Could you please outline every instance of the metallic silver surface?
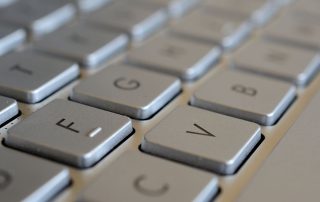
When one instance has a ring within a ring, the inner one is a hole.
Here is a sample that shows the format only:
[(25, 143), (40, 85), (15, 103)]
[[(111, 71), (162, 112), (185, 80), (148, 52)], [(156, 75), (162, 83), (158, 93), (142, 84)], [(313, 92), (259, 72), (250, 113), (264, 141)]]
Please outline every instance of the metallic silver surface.
[(128, 37), (124, 34), (117, 32), (110, 31), (106, 30), (102, 30), (95, 27), (83, 23), (63, 28), (43, 38), (35, 44), (36, 48), (45, 52), (70, 59), (76, 61), (82, 65), (88, 67), (92, 67), (96, 66), (106, 60), (124, 50), (128, 44)]
[(221, 54), (220, 48), (211, 45), (203, 44), (191, 41), (168, 35), (163, 35), (151, 41), (147, 42), (143, 45), (132, 50), (128, 54), (128, 62), (138, 66), (144, 67), (153, 70), (170, 74), (179, 77), (184, 80), (193, 80), (198, 78), (210, 69), (218, 60)]
[(268, 158), (246, 189), (238, 201), (249, 202), (262, 201), (315, 201), (319, 196), (319, 191), (320, 177), (316, 174), (319, 170), (320, 166), (316, 156), (320, 152), (319, 141), (320, 141), (319, 132), (320, 108), (319, 109), (320, 97), (320, 92), (318, 89), (318, 92), (298, 119), (286, 134)]
[(176, 109), (148, 133), (144, 137), (141, 147), (143, 151), (166, 158), (174, 160), (221, 174), (233, 174), (250, 152), (254, 148), (261, 138), (261, 133), (260, 128), (257, 124), (226, 116), (200, 109), (186, 106)]
[(87, 105), (92, 106), (122, 114), (138, 119), (147, 119), (160, 109), (176, 95), (178, 94), (181, 89), (181, 82), (177, 78), (145, 70), (140, 69), (136, 67), (123, 65), (115, 65), (105, 69), (98, 74), (82, 82), (74, 88), (71, 99)]
[(158, 8), (160, 7), (149, 2), (145, 2), (138, 0), (121, 0), (123, 1), (118, 1), (104, 8), (99, 10), (88, 18), (88, 21), (106, 28), (113, 29), (120, 31), (126, 32), (130, 35), (132, 40), (140, 41), (148, 37), (156, 31), (163, 27), (166, 22), (168, 18), (165, 8)]
[(1, 96), (0, 97), (0, 125), (12, 118), (19, 113), (18, 105), (16, 101), (13, 99)]
[(70, 178), (68, 169), (54, 163), (16, 151), (11, 150), (6, 148), (2, 145), (0, 145), (0, 177), (1, 181), (0, 186), (1, 191), (0, 193), (1, 201), (22, 201), (26, 202), (41, 201), (46, 201), (50, 199), (69, 184)]
[[(136, 201), (143, 202), (154, 201), (158, 202), (165, 201), (184, 201), (205, 202), (211, 200), (214, 195), (217, 191), (217, 178), (212, 174), (172, 162), (153, 157), (136, 152), (129, 152), (121, 156), (106, 169), (100, 177), (82, 194), (79, 201), (93, 201), (97, 202), (114, 201)], [(109, 182), (117, 182), (113, 184)]]
[(222, 14), (213, 10), (209, 7), (205, 7), (197, 10), (193, 12), (185, 17), (180, 21), (173, 25), (172, 32), (190, 39), (197, 39), (197, 40), (221, 45), (225, 49), (229, 50), (234, 48), (240, 44), (244, 39), (248, 37), (252, 29), (252, 24), (248, 22), (246, 18), (238, 17)]
[(12, 50), (20, 45), (22, 45), (26, 38), (26, 33), (23, 29), (19, 29), (15, 27), (6, 25), (5, 24), (1, 24), (0, 27), (0, 56)]
[(131, 121), (126, 117), (68, 101), (62, 100), (55, 100), (43, 108), (9, 130), (5, 143), (10, 146), (16, 148), (42, 156), (54, 159), (78, 167), (83, 168), (92, 166), (121, 141), (132, 132), (132, 128)]
[(318, 52), (311, 50), (298, 48), (294, 46), (279, 44), (264, 40), (258, 40), (247, 44), (240, 48), (240, 50), (235, 53), (233, 59), (233, 67), (256, 73), (276, 78), (278, 78), (294, 83), (294, 84), (304, 86), (309, 82), (313, 75), (315, 75), (320, 68), (320, 55)]
[(8, 54), (0, 58), (0, 93), (7, 96), (12, 97), (21, 101), (29, 103), (35, 103), (40, 101), (77, 77), (79, 73), (78, 65), (70, 61), (62, 60), (35, 52), (31, 50), (27, 50), (22, 52), (16, 52)]
[(6, 22), (15, 24), (19, 26), (22, 26), (30, 31), (33, 38), (37, 38), (45, 34), (53, 31), (65, 24), (72, 19), (75, 15), (76, 10), (72, 4), (66, 1), (62, 0), (49, 1), (35, 0), (25, 0), (23, 1), (18, 1), (12, 4), (6, 8), (1, 10), (0, 17), (1, 20)]
[(248, 74), (234, 70), (227, 70), (222, 73), (218, 74), (197, 90), (192, 98), (191, 103), (192, 105), (224, 114), (240, 118), (258, 123), (262, 125), (273, 125), (284, 111), (290, 106), (296, 94), (296, 88), (288, 83), (272, 79), (257, 76), (257, 75)]

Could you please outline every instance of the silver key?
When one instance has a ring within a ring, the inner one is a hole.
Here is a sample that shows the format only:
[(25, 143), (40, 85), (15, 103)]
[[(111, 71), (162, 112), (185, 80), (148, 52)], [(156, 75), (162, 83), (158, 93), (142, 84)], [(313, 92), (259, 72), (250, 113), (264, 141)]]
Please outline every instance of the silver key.
[(79, 85), (75, 87), (71, 96), (73, 100), (99, 108), (130, 116), (137, 119), (146, 119), (153, 115), (175, 96), (178, 94), (181, 88), (181, 83), (177, 78), (139, 69), (131, 66), (120, 65), (117, 65), (106, 68), (94, 76), (83, 81)]
[(273, 1), (267, 0), (207, 0), (204, 4), (204, 6), (208, 6), (212, 7), (219, 12), (224, 12), (230, 14), (228, 15), (232, 15), (246, 18), (256, 24), (259, 25), (265, 24), (275, 13), (278, 9), (278, 6)]
[(27, 118), (9, 130), (5, 143), (10, 146), (42, 156), (47, 157), (78, 167), (83, 168), (90, 167), (99, 160), (132, 132), (132, 125), (130, 120), (126, 117), (75, 103), (63, 100), (55, 100)]
[(268, 41), (261, 40), (257, 40), (248, 44), (234, 54), (233, 61), (235, 67), (248, 71), (266, 75), (292, 82), (297, 85), (306, 85), (309, 80), (316, 74), (319, 69), (320, 65), (320, 56), (317, 52), (306, 49), (297, 48), (293, 46), (282, 45)]
[(5, 148), (1, 145), (0, 146), (0, 195), (0, 201), (6, 202), (13, 201), (22, 201), (26, 202), (41, 201), (47, 201), (51, 199), (69, 184), (70, 179), (68, 169), (48, 161), (44, 160), (13, 150)]
[(22, 44), (25, 40), (26, 38), (26, 34), (24, 30), (15, 28), (13, 27), (2, 24), (0, 26), (0, 55), (2, 55), (8, 52)]
[(175, 18), (183, 16), (185, 14), (197, 5), (200, 1), (198, 0), (152, 0), (154, 1), (145, 0), (148, 1), (151, 3), (151, 2), (160, 6), (167, 7), (168, 11), (170, 16)]
[(18, 114), (19, 112), (18, 105), (16, 101), (10, 98), (5, 97), (1, 96), (0, 97), (0, 125), (7, 121), (11, 118)]
[(71, 62), (54, 58), (34, 52), (31, 50), (27, 50), (27, 51), (11, 53), (0, 58), (0, 93), (7, 96), (29, 103), (35, 103), (40, 101), (54, 92), (78, 76), (79, 72), (78, 65)]
[(213, 171), (220, 174), (233, 174), (254, 147), (259, 141), (261, 137), (260, 127), (253, 123), (207, 111), (200, 109), (185, 106), (175, 110), (147, 134), (144, 138), (142, 144), (142, 149), (146, 152), (191, 165)]
[(75, 0), (78, 7), (81, 12), (86, 12), (84, 13), (91, 12), (100, 8), (106, 5), (111, 2), (113, 1), (111, 0)]
[(153, 6), (149, 3), (147, 4), (144, 2), (137, 0), (121, 0), (123, 1), (118, 1), (98, 11), (94, 14), (88, 19), (90, 22), (104, 27), (126, 32), (131, 36), (132, 40), (140, 41), (146, 38), (152, 34), (160, 28), (166, 23), (168, 16), (167, 18), (166, 10), (154, 5)]
[(320, 48), (320, 26), (319, 22), (320, 17), (316, 23), (312, 23), (315, 19), (310, 16), (306, 15), (301, 15), (301, 13), (292, 13), (283, 16), (273, 21), (270, 25), (266, 27), (263, 33), (263, 37), (272, 39), (276, 41), (295, 45), (308, 48), (315, 49), (317, 52)]
[(264, 125), (273, 125), (287, 108), (293, 100), (296, 92), (296, 88), (288, 83), (276, 80), (243, 73), (231, 70), (226, 70), (226, 71), (214, 77), (206, 83), (206, 84), (196, 91), (191, 101), (192, 105), (224, 114), (248, 120)]
[(120, 52), (127, 46), (128, 41), (128, 37), (124, 34), (119, 33), (111, 31), (103, 30), (90, 26), (86, 24), (79, 24), (77, 25), (63, 28), (56, 32), (44, 38), (36, 44), (36, 48), (49, 53), (60, 56), (66, 57), (70, 59), (75, 60), (87, 67), (92, 67), (102, 63), (102, 62)]
[(75, 9), (73, 5), (67, 1), (63, 0), (48, 1), (36, 0), (23, 0), (18, 2), (11, 5), (5, 9), (1, 10), (0, 17), (1, 20), (16, 24), (17, 25), (23, 26), (29, 30), (34, 38), (36, 38), (42, 35), (53, 31), (64, 24), (72, 18), (75, 14)]
[(320, 110), (319, 106), (320, 100), (320, 92), (318, 89), (318, 92), (298, 119), (284, 136), (279, 143), (266, 160), (242, 194), (238, 201), (239, 202), (249, 202), (290, 201), (319, 201), (319, 188), (320, 176), (318, 175), (320, 164), (316, 155), (320, 153), (319, 140), (320, 142), (319, 131)]
[(195, 39), (202, 41), (216, 44), (220, 44), (224, 49), (231, 49), (239, 45), (250, 33), (252, 29), (251, 24), (247, 22), (244, 18), (234, 17), (227, 15), (221, 15), (213, 10), (206, 8), (199, 9), (187, 16), (182, 19), (172, 27), (172, 31), (175, 33), (188, 38)]
[(128, 61), (131, 63), (158, 71), (168, 73), (179, 77), (184, 80), (192, 80), (197, 78), (202, 75), (215, 64), (221, 55), (221, 51), (219, 47), (215, 47), (201, 43), (170, 36), (162, 36), (142, 45), (141, 47), (131, 50), (128, 55)]
[(208, 173), (161, 159), (136, 152), (128, 152), (123, 155), (107, 168), (92, 185), (88, 187), (88, 189), (84, 191), (79, 201), (93, 201), (97, 202), (112, 201), (135, 201), (144, 202), (153, 201), (157, 202), (164, 201), (187, 201), (202, 202), (211, 201), (217, 191), (218, 185), (217, 177)]

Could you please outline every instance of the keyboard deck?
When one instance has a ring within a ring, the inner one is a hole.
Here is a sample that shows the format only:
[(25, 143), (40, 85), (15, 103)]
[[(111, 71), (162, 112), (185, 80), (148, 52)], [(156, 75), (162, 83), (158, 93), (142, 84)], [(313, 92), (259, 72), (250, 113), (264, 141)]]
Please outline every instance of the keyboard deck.
[[(319, 100), (320, 78), (318, 74), (320, 67), (320, 14), (317, 0), (298, 1), (282, 0), (243, 0), (237, 5), (239, 0), (63, 0), (57, 1), (25, 0), (0, 0), (0, 137), (2, 142), (0, 152), (0, 201), (129, 201), (255, 201), (260, 193), (250, 186), (253, 178), (259, 192), (263, 173), (274, 171), (268, 161), (260, 176), (259, 171), (287, 132), (293, 126), (307, 106), (309, 113), (301, 117), (319, 119), (315, 101), (309, 105), (314, 96)], [(282, 144), (290, 149), (291, 139)], [(277, 149), (276, 154), (282, 157), (283, 153)], [(287, 167), (283, 166), (279, 170), (284, 173)], [(313, 118), (310, 111), (315, 111)]]

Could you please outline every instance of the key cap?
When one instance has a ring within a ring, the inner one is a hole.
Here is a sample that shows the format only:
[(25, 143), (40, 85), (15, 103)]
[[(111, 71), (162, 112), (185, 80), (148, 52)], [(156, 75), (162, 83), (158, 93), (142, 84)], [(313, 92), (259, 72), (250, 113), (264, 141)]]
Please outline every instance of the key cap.
[(171, 159), (197, 167), (209, 170), (221, 174), (233, 174), (254, 147), (259, 141), (261, 137), (260, 127), (256, 124), (196, 108), (184, 106), (177, 109), (163, 120), (144, 137), (142, 144), (142, 150), (152, 154)]
[(221, 53), (220, 48), (204, 44), (186, 40), (175, 37), (169, 36), (163, 36), (148, 42), (144, 45), (138, 48), (133, 49), (128, 54), (128, 59), (129, 63), (148, 68), (154, 70), (174, 75), (179, 77), (184, 80), (193, 80), (201, 76), (217, 62), (220, 57)]
[(6, 55), (0, 58), (0, 93), (7, 96), (12, 97), (21, 101), (29, 103), (35, 103), (42, 100), (78, 76), (79, 72), (79, 66), (69, 61), (61, 60), (37, 53), (31, 50), (27, 50), (22, 52), (17, 52)]
[[(137, 201), (141, 202), (154, 201), (192, 201), (196, 202), (211, 201), (214, 195), (217, 191), (218, 181), (216, 177), (208, 173), (161, 159), (136, 152), (128, 152), (124, 154), (106, 169), (98, 179), (90, 186), (86, 189), (80, 198), (80, 201), (94, 201), (98, 202), (111, 201)], [(130, 165), (130, 169), (128, 169), (128, 165)], [(118, 182), (116, 183), (109, 183), (111, 182)]]
[(166, 23), (167, 19), (166, 10), (162, 9), (157, 6), (150, 4), (137, 0), (121, 0), (123, 1), (118, 1), (96, 12), (96, 13), (89, 17), (88, 21), (103, 27), (114, 29), (119, 31), (128, 33), (133, 41), (140, 41), (146, 38), (162, 27)]
[(316, 74), (319, 69), (320, 65), (320, 56), (317, 52), (306, 49), (297, 48), (293, 46), (281, 45), (267, 41), (262, 40), (258, 40), (248, 44), (237, 52), (235, 54), (233, 58), (233, 65), (238, 68), (248, 71), (266, 75), (285, 80), (301, 86), (306, 85), (309, 80)]
[(273, 125), (288, 107), (295, 97), (296, 88), (288, 83), (281, 81), (243, 73), (231, 70), (228, 70), (218, 75), (217, 75), (196, 91), (191, 101), (192, 105), (224, 114), (252, 121), (262, 125)]
[(61, 166), (48, 161), (44, 160), (13, 150), (5, 148), (1, 144), (0, 153), (0, 201), (22, 201), (26, 202), (39, 201), (47, 201), (51, 199), (69, 184), (69, 173), (67, 169)]
[(299, 46), (306, 48), (314, 49), (318, 51), (320, 48), (320, 37), (319, 39), (320, 32), (320, 28), (319, 23), (309, 23), (314, 21), (314, 19), (310, 19), (305, 15), (299, 17), (300, 14), (289, 14), (281, 17), (277, 19), (270, 24), (264, 31), (263, 37), (271, 39), (279, 42), (291, 44)]
[(44, 38), (36, 44), (37, 48), (48, 53), (68, 58), (77, 61), (81, 64), (86, 67), (93, 67), (98, 65), (120, 52), (124, 50), (128, 43), (128, 37), (124, 34), (112, 31), (101, 30), (97, 28), (90, 26), (86, 24), (81, 24), (74, 26), (66, 27)]
[(16, 101), (10, 98), (5, 97), (1, 96), (0, 97), (0, 125), (7, 121), (11, 118), (18, 114), (19, 112), (18, 105)]
[[(181, 17), (193, 8), (199, 3), (199, 0), (152, 0), (154, 1), (148, 2), (156, 4), (160, 6), (167, 7), (168, 11), (170, 16), (175, 18), (180, 17)], [(144, 0), (147, 1), (149, 0)]]
[(278, 9), (277, 5), (271, 1), (265, 0), (213, 0), (209, 0), (204, 3), (204, 6), (209, 6), (218, 11), (219, 12), (224, 12), (227, 14), (236, 16), (240, 16), (246, 18), (254, 23), (258, 25), (262, 25), (266, 23), (275, 13)]
[(113, 1), (111, 0), (76, 0), (76, 3), (80, 11), (83, 12), (88, 13), (86, 12), (91, 12), (100, 8), (107, 5), (109, 3)]
[(26, 34), (22, 29), (18, 29), (4, 24), (1, 24), (0, 27), (0, 55), (2, 55), (8, 52), (22, 44), (25, 40), (26, 36)]
[(11, 147), (18, 148), (24, 151), (34, 153), (40, 156), (48, 157), (80, 168), (86, 168), (92, 166), (132, 132), (132, 125), (130, 120), (126, 117), (75, 103), (63, 100), (55, 100), (27, 118), (9, 130), (5, 143)]
[(238, 201), (241, 202), (252, 202), (259, 201), (263, 202), (270, 201), (318, 201), (319, 197), (319, 189), (318, 185), (320, 181), (320, 176), (316, 174), (319, 172), (320, 165), (316, 155), (320, 152), (319, 141), (319, 128), (320, 110), (319, 106), (320, 100), (320, 92), (318, 92), (305, 110), (276, 147), (257, 173), (253, 179), (249, 184)]
[(176, 95), (178, 94), (181, 88), (181, 83), (177, 78), (139, 69), (134, 67), (119, 64), (107, 68), (101, 71), (97, 74), (83, 81), (77, 86), (73, 90), (71, 97), (75, 101), (95, 107), (122, 114), (138, 119), (147, 119), (159, 110)]
[(5, 9), (2, 10), (0, 14), (0, 18), (4, 21), (12, 23), (27, 28), (31, 33), (34, 38), (38, 38), (38, 37), (55, 30), (70, 20), (75, 14), (75, 9), (72, 4), (64, 0), (47, 1), (37, 0), (23, 0), (11, 5)]
[(224, 49), (229, 50), (237, 46), (246, 38), (247, 38), (253, 27), (244, 19), (238, 18), (240, 17), (235, 18), (231, 16), (218, 13), (211, 9), (206, 8), (202, 8), (195, 11), (182, 19), (172, 27), (172, 31), (178, 35), (186, 37), (190, 39), (196, 39), (207, 43), (220, 44)]

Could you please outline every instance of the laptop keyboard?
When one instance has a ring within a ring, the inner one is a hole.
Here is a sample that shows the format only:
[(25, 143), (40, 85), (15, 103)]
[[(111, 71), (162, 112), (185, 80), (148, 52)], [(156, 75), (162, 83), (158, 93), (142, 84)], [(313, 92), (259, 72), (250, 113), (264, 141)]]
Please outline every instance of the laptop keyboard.
[[(320, 3), (316, 0), (75, 0), (0, 0), (0, 139), (0, 201), (194, 201), (260, 201), (264, 196), (264, 188), (270, 188), (276, 201), (278, 192), (272, 188), (272, 181), (264, 178), (277, 172), (276, 161), (293, 159), (287, 152), (301, 140), (300, 147), (310, 147), (306, 154), (312, 155), (311, 149), (318, 150), (318, 145), (302, 141), (296, 131), (302, 128), (303, 134), (315, 133), (319, 127), (311, 123), (305, 123), (307, 119), (319, 120), (316, 102), (319, 98), (320, 78), (317, 74), (320, 68)], [(288, 178), (278, 177), (283, 186), (287, 185), (283, 182), (299, 173), (286, 174), (285, 170), (292, 165), (281, 164), (278, 171)], [(297, 161), (296, 165), (304, 171), (303, 163)], [(316, 100), (308, 105), (314, 94)], [(294, 186), (295, 194), (301, 190)], [(306, 177), (300, 180), (307, 185)], [(302, 117), (298, 115), (307, 108)], [(290, 197), (280, 196), (288, 201)], [(271, 152), (275, 148), (276, 156)], [(254, 188), (250, 183), (253, 178)], [(284, 142), (278, 143), (284, 137)], [(287, 190), (282, 193), (292, 193)]]

